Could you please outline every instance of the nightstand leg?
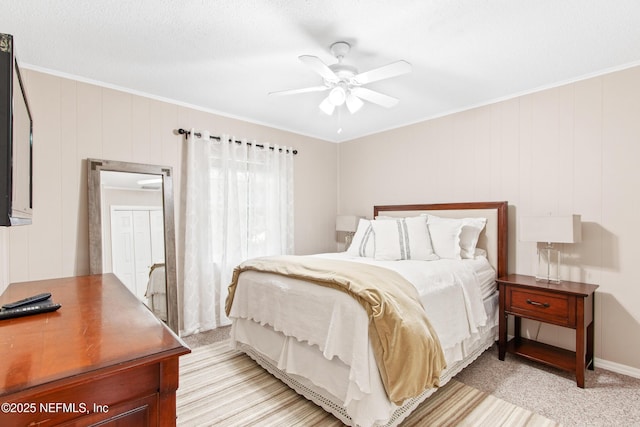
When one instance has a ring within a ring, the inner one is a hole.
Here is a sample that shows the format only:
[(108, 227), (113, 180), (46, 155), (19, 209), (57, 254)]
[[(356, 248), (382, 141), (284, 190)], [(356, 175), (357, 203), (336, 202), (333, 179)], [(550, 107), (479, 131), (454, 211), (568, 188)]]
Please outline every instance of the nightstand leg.
[(595, 293), (589, 298), (587, 299), (588, 303), (585, 307), (585, 310), (589, 310), (590, 316), (586, 332), (587, 335), (586, 340), (586, 362), (588, 370), (594, 370), (595, 366), (594, 357), (595, 359), (594, 350), (594, 325), (595, 307), (594, 303), (595, 297)]
[(577, 299), (577, 319), (580, 320), (576, 326), (576, 380), (578, 387), (583, 388), (585, 387), (585, 359), (586, 361), (585, 342), (586, 338), (585, 336), (584, 313), (584, 298)]
[(505, 312), (505, 302), (504, 300), (505, 296), (505, 292), (504, 285), (499, 285), (499, 315), (498, 319), (499, 323), (499, 340), (498, 344), (499, 356), (499, 360), (504, 361), (506, 352), (507, 336), (507, 325), (508, 317)]
[(500, 313), (499, 330), (499, 360), (504, 361), (506, 352), (507, 334), (507, 326), (508, 316), (502, 312)]
[(587, 344), (586, 359), (587, 369), (594, 370), (594, 326), (592, 321), (587, 328)]

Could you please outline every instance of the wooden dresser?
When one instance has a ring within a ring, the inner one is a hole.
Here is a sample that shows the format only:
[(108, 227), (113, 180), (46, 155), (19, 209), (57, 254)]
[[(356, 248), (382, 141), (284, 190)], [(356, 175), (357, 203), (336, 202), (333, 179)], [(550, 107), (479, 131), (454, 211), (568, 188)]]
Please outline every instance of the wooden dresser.
[(96, 424), (104, 426), (176, 426), (176, 392), (179, 374), (179, 356), (190, 352), (183, 342), (159, 320), (112, 274), (106, 274), (11, 284), (0, 298), (0, 305), (43, 292), (51, 292), (53, 301), (63, 305), (58, 311), (0, 321), (0, 425), (23, 426), (82, 426)]

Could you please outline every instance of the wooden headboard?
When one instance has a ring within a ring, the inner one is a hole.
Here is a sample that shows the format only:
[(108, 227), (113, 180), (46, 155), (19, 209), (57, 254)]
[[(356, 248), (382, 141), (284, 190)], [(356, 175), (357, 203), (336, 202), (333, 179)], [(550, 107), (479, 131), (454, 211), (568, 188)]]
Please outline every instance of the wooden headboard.
[(508, 202), (504, 202), (478, 202), (427, 204), (393, 205), (374, 206), (374, 218), (380, 215), (399, 217), (417, 216), (423, 213), (431, 213), (438, 216), (454, 218), (481, 217), (487, 218), (487, 224), (480, 236), (477, 247), (487, 250), (487, 258), (496, 271), (498, 277), (506, 275), (508, 267)]

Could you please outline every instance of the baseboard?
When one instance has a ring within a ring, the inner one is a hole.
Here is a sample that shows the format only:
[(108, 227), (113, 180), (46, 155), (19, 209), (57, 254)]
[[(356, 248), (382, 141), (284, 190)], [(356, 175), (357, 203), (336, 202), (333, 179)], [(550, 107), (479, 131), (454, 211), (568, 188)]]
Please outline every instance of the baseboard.
[(595, 367), (605, 369), (613, 372), (629, 376), (640, 379), (640, 369), (635, 368), (617, 363), (609, 361), (603, 359), (595, 358)]

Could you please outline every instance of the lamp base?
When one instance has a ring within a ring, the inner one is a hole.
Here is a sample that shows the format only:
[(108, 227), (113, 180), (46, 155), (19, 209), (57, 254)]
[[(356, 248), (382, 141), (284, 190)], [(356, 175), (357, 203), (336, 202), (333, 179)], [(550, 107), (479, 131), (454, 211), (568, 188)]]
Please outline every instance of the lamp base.
[(555, 283), (557, 284), (562, 282), (562, 280), (558, 278), (544, 276), (540, 276), (536, 275), (535, 278), (535, 280), (540, 282)]
[(345, 251), (350, 247), (355, 233), (353, 232), (346, 232), (345, 235)]
[(561, 283), (560, 274), (560, 251), (554, 247), (552, 243), (548, 243), (538, 249), (538, 270), (536, 276), (536, 280), (540, 281), (544, 281), (557, 283)]

